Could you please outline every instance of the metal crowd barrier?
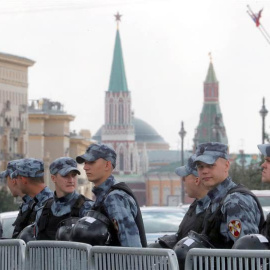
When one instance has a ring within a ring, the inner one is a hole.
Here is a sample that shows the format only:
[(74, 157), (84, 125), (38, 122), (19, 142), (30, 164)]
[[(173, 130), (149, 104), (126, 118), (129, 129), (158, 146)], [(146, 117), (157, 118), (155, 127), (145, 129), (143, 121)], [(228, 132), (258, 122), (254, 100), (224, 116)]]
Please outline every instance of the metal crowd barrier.
[(212, 249), (192, 248), (187, 254), (185, 265), (185, 270), (266, 270), (270, 269), (270, 250), (243, 250), (221, 249)]
[(3, 270), (24, 270), (25, 262), (25, 251), (26, 245), (24, 241), (19, 239), (10, 239), (6, 240), (0, 240), (0, 269)]
[(178, 264), (175, 252), (170, 249), (141, 248), (123, 247), (115, 247), (93, 246), (90, 251), (91, 255), (91, 269), (100, 270), (179, 270)]
[(90, 262), (90, 253), (91, 245), (86, 244), (82, 243), (62, 241), (31, 241), (27, 243), (25, 254), (25, 270), (91, 270), (89, 260)]

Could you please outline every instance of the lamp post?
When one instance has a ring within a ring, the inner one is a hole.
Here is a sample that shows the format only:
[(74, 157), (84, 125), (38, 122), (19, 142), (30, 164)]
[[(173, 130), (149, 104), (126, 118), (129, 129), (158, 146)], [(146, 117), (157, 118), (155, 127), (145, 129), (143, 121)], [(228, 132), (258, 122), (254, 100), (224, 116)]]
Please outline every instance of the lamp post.
[(267, 116), (268, 112), (268, 111), (265, 106), (265, 99), (263, 96), (263, 102), (261, 110), (259, 112), (262, 118), (262, 144), (264, 144), (265, 140), (265, 117)]
[[(179, 135), (181, 139), (181, 166), (185, 165), (184, 164), (184, 147), (183, 149), (184, 142), (184, 138), (186, 134), (186, 131), (184, 129), (184, 124), (182, 120), (181, 124), (181, 128), (178, 134), (179, 134)], [(183, 205), (184, 203), (185, 196), (184, 183), (184, 177), (182, 177), (181, 188), (182, 186), (181, 191), (181, 201)]]

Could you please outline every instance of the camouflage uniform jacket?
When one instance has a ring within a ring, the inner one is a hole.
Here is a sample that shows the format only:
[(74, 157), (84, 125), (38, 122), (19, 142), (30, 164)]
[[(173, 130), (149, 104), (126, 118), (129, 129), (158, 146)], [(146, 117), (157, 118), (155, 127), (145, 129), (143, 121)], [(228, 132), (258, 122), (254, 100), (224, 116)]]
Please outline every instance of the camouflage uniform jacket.
[[(257, 204), (255, 200), (251, 195), (238, 192), (234, 192), (230, 194), (226, 195), (229, 190), (237, 186), (230, 177), (228, 177), (214, 189), (208, 192), (208, 196), (210, 197), (211, 201), (208, 211), (214, 213), (219, 207), (223, 199), (223, 202), (221, 208), (221, 220), (219, 232), (224, 238), (224, 243), (234, 242), (241, 237), (247, 234), (255, 234), (259, 233), (259, 226), (261, 218), (261, 213)], [(213, 243), (214, 246), (217, 243)]]
[(135, 218), (137, 214), (137, 206), (135, 201), (132, 197), (122, 190), (114, 190), (108, 194), (105, 200), (103, 201), (104, 197), (108, 192), (112, 186), (118, 183), (112, 175), (106, 180), (106, 181), (99, 186), (92, 189), (92, 190), (96, 197), (96, 200), (94, 206), (100, 206), (102, 202), (110, 220), (115, 224), (117, 224), (118, 230), (118, 238), (121, 246), (132, 247), (141, 247), (141, 244), (139, 231), (135, 221)]
[(34, 210), (37, 212), (40, 208), (44, 206), (45, 203), (48, 199), (53, 197), (53, 191), (52, 191), (47, 187), (44, 188), (44, 189), (33, 198), (35, 200), (36, 204)]
[[(51, 209), (50, 209), (53, 216), (58, 217), (65, 216), (65, 215), (70, 213), (74, 204), (75, 204), (80, 195), (78, 192), (75, 191), (63, 197), (59, 198), (57, 197), (55, 193), (54, 192), (53, 202), (51, 205)], [(82, 206), (79, 211), (79, 217), (81, 217), (85, 216), (88, 211), (91, 210), (92, 206), (93, 206), (94, 202), (89, 200), (86, 200)], [(36, 221), (35, 223), (37, 224), (36, 229), (36, 237), (38, 234), (38, 228), (39, 220), (42, 214), (42, 212), (44, 207), (43, 207), (38, 210), (36, 217)]]

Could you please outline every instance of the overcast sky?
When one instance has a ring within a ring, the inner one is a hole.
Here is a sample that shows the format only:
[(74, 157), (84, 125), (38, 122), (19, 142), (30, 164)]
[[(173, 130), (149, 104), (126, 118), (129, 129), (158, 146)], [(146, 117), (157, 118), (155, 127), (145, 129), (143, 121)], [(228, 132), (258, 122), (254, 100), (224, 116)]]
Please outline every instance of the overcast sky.
[[(120, 30), (128, 87), (132, 94), (132, 106), (136, 117), (148, 122), (170, 144), (172, 149), (180, 149), (179, 129), (182, 120), (187, 134), (185, 138), (185, 148), (190, 149), (203, 104), (203, 85), (209, 65), (208, 52), (212, 53), (213, 62), (219, 84), (220, 103), (231, 152), (238, 152), (241, 148), (247, 153), (258, 153), (257, 144), (261, 143), (261, 118), (259, 114), (262, 104), (262, 97), (266, 98), (266, 107), (270, 110), (270, 45), (264, 38), (247, 13), (247, 3), (256, 12), (263, 8), (261, 22), (265, 29), (270, 31), (270, 3), (266, 1), (240, 1), (201, 0), (195, 1), (167, 0), (56, 0), (51, 1), (23, 0), (0, 0), (0, 51), (25, 57), (35, 61), (35, 65), (29, 69), (29, 99), (47, 98), (63, 103), (67, 113), (77, 116), (71, 126), (74, 130), (89, 129), (93, 135), (104, 122), (104, 107), (105, 93), (108, 89), (116, 30), (115, 15), (118, 11), (122, 14), (120, 26)], [(266, 131), (270, 133), (270, 112), (266, 119)]]

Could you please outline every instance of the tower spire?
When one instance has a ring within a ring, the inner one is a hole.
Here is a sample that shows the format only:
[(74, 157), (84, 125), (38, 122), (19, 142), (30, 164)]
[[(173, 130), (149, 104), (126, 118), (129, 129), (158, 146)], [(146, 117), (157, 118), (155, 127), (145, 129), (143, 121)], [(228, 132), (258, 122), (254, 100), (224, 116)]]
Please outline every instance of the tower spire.
[(114, 50), (113, 59), (110, 78), (109, 87), (108, 91), (113, 92), (117, 92), (128, 91), (127, 81), (126, 79), (124, 63), (122, 49), (120, 35), (118, 27), (119, 27), (119, 21), (121, 21), (121, 16), (118, 11), (114, 16), (117, 23), (117, 27)]

